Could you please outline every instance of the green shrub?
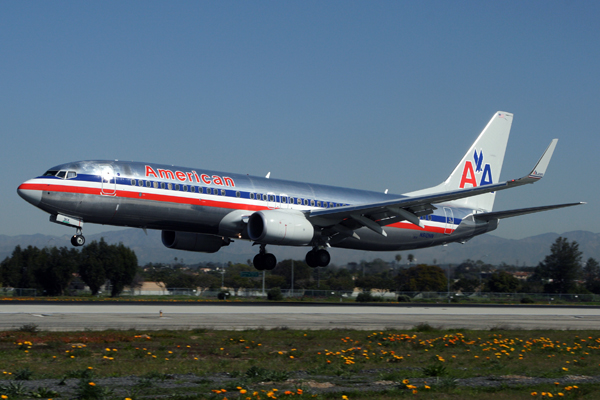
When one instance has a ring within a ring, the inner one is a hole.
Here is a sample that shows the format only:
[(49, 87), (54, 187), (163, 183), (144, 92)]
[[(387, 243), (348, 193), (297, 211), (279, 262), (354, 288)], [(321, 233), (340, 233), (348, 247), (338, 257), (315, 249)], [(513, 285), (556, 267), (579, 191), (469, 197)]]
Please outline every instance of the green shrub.
[(374, 296), (369, 292), (362, 292), (364, 293), (359, 293), (356, 299), (357, 302), (382, 302), (384, 297), (380, 296)]
[(280, 288), (278, 287), (271, 289), (267, 292), (267, 296), (268, 300), (276, 301), (280, 301), (283, 300), (283, 296)]
[(403, 295), (398, 295), (397, 301), (400, 302), (409, 302), (413, 299), (410, 298), (410, 296), (402, 294)]
[(13, 376), (15, 380), (30, 380), (33, 373), (28, 367), (19, 370), (15, 372)]
[(529, 297), (523, 297), (522, 299), (521, 297), (520, 303), (525, 304), (530, 304), (534, 303), (534, 300)]

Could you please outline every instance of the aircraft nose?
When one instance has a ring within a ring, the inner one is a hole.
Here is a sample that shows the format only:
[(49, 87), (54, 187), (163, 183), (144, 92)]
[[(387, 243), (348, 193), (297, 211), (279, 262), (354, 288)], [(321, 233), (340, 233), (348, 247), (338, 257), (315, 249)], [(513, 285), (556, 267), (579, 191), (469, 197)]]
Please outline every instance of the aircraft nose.
[(35, 206), (37, 206), (41, 201), (42, 195), (42, 191), (31, 188), (31, 185), (26, 182), (18, 187), (17, 191), (20, 197), (21, 197), (28, 202)]

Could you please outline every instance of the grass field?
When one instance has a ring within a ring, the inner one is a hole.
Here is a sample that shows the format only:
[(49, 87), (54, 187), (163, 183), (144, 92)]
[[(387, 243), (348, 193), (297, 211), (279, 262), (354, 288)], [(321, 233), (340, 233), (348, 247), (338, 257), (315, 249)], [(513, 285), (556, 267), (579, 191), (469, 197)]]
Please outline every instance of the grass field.
[(38, 332), (35, 326), (25, 326), (17, 331), (0, 332), (0, 395), (8, 399), (31, 398), (136, 399), (168, 396), (174, 399), (265, 399), (269, 398), (366, 399), (370, 398), (477, 399), (571, 398), (584, 399), (600, 399), (600, 331), (481, 331), (437, 330), (425, 324), (408, 331), (385, 331), (369, 332), (349, 330), (305, 331), (285, 330), (214, 331), (210, 330), (166, 331)]

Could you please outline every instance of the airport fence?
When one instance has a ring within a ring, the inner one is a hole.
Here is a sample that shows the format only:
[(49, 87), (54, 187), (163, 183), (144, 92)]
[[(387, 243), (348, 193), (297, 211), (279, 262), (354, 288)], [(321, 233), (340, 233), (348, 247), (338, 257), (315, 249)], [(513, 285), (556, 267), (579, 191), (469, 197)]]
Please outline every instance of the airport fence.
[[(372, 290), (368, 299), (369, 301), (408, 302), (425, 303), (429, 302), (438, 303), (442, 302), (457, 303), (545, 303), (549, 304), (572, 303), (589, 303), (600, 302), (600, 294), (564, 294), (528, 293), (469, 292), (395, 292)], [(185, 288), (166, 288), (160, 292), (145, 293), (136, 289), (123, 291), (121, 296), (184, 297), (197, 297), (209, 299), (227, 299), (231, 298), (248, 299), (266, 299), (270, 290), (239, 288), (206, 289), (200, 288), (195, 289)], [(358, 290), (343, 291), (329, 290), (299, 289), (281, 289), (282, 299), (290, 299), (340, 301), (356, 301), (359, 295), (366, 292)], [(25, 288), (0, 288), (0, 297), (42, 297), (44, 294), (35, 289)], [(89, 296), (91, 292), (87, 289), (71, 291), (65, 295), (71, 296)], [(100, 292), (99, 297), (109, 296), (110, 290)]]

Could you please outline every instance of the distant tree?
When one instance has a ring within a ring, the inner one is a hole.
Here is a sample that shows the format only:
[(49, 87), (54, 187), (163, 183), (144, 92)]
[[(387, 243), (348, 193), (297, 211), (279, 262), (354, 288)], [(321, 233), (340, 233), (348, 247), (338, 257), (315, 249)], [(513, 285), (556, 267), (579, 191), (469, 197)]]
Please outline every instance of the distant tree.
[(237, 264), (231, 264), (226, 268), (226, 272), (224, 281), (225, 287), (229, 288), (233, 288), (236, 292), (241, 288), (254, 288), (259, 286), (259, 278), (254, 278), (242, 277), (240, 272), (257, 272), (254, 268), (246, 264), (239, 263)]
[(551, 254), (546, 256), (544, 260), (536, 267), (535, 274), (549, 281), (545, 286), (545, 291), (551, 293), (572, 293), (577, 291), (577, 280), (581, 275), (581, 262), (582, 254), (576, 241), (569, 243), (566, 238), (558, 237), (551, 247)]
[(373, 290), (371, 289), (390, 290), (395, 290), (395, 282), (388, 271), (382, 273), (364, 276), (365, 277), (358, 277), (355, 281), (355, 286), (366, 292)]
[(111, 296), (114, 297), (119, 295), (125, 287), (132, 284), (138, 269), (137, 258), (134, 251), (125, 246), (121, 243), (117, 245), (108, 245), (102, 237), (99, 242), (94, 241), (84, 247), (81, 252), (81, 257), (78, 270), (82, 280), (88, 285), (93, 295), (97, 294), (104, 283), (109, 279), (111, 286)]
[(37, 266), (34, 272), (36, 279), (43, 290), (45, 295), (52, 296), (56, 296), (63, 295), (73, 278), (73, 274), (77, 271), (77, 265), (79, 257), (79, 253), (76, 249), (63, 247), (59, 249), (55, 247), (43, 249), (40, 253), (40, 262)]
[(447, 287), (447, 280), (443, 270), (439, 266), (420, 264), (406, 269), (401, 270), (395, 279), (399, 291), (431, 291), (436, 292), (445, 291)]
[(6, 258), (0, 265), (0, 273), (4, 285), (20, 288), (34, 288), (46, 295), (56, 296), (63, 294), (73, 277), (80, 254), (74, 249), (69, 250), (65, 247), (59, 249), (55, 247), (40, 249), (30, 246), (23, 250), (20, 246), (16, 246), (11, 256)]
[(328, 287), (332, 290), (345, 291), (350, 291), (354, 289), (355, 285), (352, 275), (349, 270), (344, 268), (341, 268), (336, 271), (332, 272), (330, 277), (327, 278), (326, 283)]
[(78, 268), (78, 272), (82, 280), (90, 289), (92, 295), (98, 294), (102, 286), (106, 281), (106, 277), (105, 264), (110, 263), (108, 252), (108, 244), (101, 238), (100, 242), (94, 241), (88, 244), (82, 248), (81, 253), (80, 262)]
[(588, 258), (583, 268), (583, 276), (585, 280), (585, 287), (593, 293), (600, 294), (600, 265), (596, 259), (592, 258)]
[[(294, 260), (294, 266), (293, 270), (294, 280), (294, 289), (303, 288), (308, 288), (312, 279), (313, 269), (308, 266), (304, 261)], [(271, 271), (271, 275), (282, 276), (285, 280), (285, 284), (279, 287), (286, 289), (291, 288), (292, 270), (292, 259), (287, 259), (278, 263), (275, 269)]]
[(399, 264), (402, 259), (402, 255), (400, 254), (396, 254), (395, 256), (395, 260), (396, 264)]
[(20, 246), (17, 245), (13, 251), (10, 257), (5, 258), (0, 265), (0, 273), (3, 285), (9, 287), (19, 287), (20, 282), (22, 281), (23, 267), (23, 252)]
[(407, 260), (408, 258), (408, 263), (411, 264), (415, 261), (415, 258), (413, 254), (408, 254)]
[(504, 271), (500, 271), (492, 274), (486, 282), (485, 290), (492, 292), (507, 293), (516, 292), (520, 286), (520, 282), (517, 278), (510, 274)]
[(452, 284), (453, 291), (454, 290), (465, 292), (475, 292), (479, 286), (480, 282), (478, 278), (462, 277)]
[(138, 261), (134, 251), (120, 243), (121, 244), (108, 246), (111, 252), (112, 252), (111, 263), (105, 265), (106, 277), (110, 280), (111, 286), (111, 297), (116, 297), (122, 292), (125, 286), (130, 286), (132, 283), (138, 270)]
[(460, 264), (455, 268), (453, 272), (453, 276), (457, 279), (474, 279), (479, 281), (479, 276), (480, 266), (475, 262), (469, 259), (467, 259)]
[(217, 276), (209, 273), (202, 272), (197, 275), (197, 286), (201, 288), (216, 289), (220, 287), (221, 283), (221, 279)]
[(267, 274), (265, 277), (265, 287), (268, 288), (279, 288), (284, 287), (287, 283), (284, 277), (279, 275)]

